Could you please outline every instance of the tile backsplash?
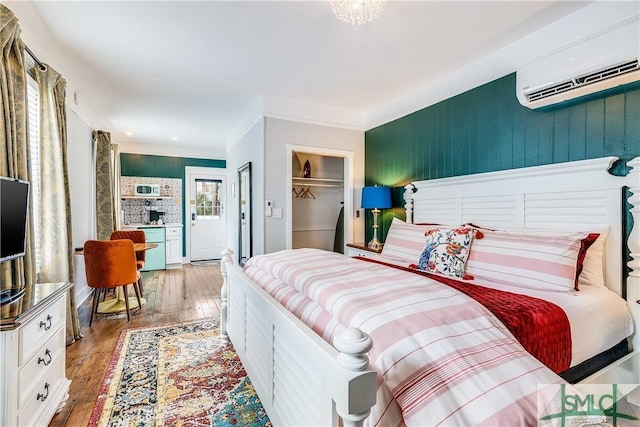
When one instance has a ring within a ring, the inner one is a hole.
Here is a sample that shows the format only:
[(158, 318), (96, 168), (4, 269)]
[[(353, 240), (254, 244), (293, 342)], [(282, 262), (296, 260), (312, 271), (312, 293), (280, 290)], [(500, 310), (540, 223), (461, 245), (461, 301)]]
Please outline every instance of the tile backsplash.
[[(164, 212), (162, 218), (164, 223), (171, 224), (178, 223), (182, 224), (183, 220), (182, 189), (182, 179), (168, 178), (156, 178), (144, 177), (122, 176), (120, 188), (122, 200), (121, 205), (124, 215), (123, 220), (124, 224), (149, 223), (149, 210)], [(147, 184), (158, 184), (160, 187), (160, 195), (163, 199), (150, 198), (148, 199), (129, 199), (123, 197), (134, 196), (134, 185), (142, 183)]]

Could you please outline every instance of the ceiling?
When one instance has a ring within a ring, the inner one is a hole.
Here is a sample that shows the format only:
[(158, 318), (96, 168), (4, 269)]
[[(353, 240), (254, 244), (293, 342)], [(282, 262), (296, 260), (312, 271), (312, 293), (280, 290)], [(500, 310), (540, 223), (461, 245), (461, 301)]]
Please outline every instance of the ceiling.
[(91, 125), (111, 132), (114, 140), (205, 148), (217, 151), (233, 139), (252, 116), (268, 111), (269, 115), (321, 122), (313, 112), (329, 110), (339, 113), (339, 126), (365, 130), (380, 124), (371, 120), (386, 105), (473, 61), (489, 54), (585, 6), (585, 2), (561, 1), (389, 2), (381, 17), (372, 23), (359, 26), (344, 24), (333, 16), (328, 2), (216, 1), (178, 2), (158, 1), (41, 1), (32, 4), (57, 46), (81, 73), (82, 77), (73, 82), (77, 94), (90, 106), (99, 122)]

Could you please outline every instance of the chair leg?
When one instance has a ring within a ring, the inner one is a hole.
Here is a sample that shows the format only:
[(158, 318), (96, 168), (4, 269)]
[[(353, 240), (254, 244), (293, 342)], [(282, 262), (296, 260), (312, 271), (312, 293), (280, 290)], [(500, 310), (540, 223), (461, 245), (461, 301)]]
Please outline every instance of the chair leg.
[(127, 319), (130, 323), (130, 315), (129, 302), (129, 298), (128, 294), (127, 285), (124, 285), (124, 296), (126, 308), (127, 315)]
[(140, 277), (138, 281), (138, 287), (140, 291), (141, 297), (143, 294), (143, 290), (142, 275), (140, 275)]
[(91, 326), (95, 311), (96, 313), (97, 311), (100, 293), (101, 288), (95, 288), (93, 292), (92, 310), (91, 313), (90, 322), (89, 326)]
[(139, 287), (137, 283), (133, 283), (133, 287), (135, 292), (138, 304), (138, 308), (141, 309), (141, 293), (139, 289)]

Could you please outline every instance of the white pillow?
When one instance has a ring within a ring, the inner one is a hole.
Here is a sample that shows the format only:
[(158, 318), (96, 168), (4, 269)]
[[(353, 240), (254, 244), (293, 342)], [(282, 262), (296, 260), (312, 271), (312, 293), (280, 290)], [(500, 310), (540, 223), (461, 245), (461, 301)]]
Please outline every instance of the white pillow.
[(425, 234), (427, 230), (434, 228), (434, 225), (418, 225), (405, 222), (394, 217), (388, 231), (382, 251), (381, 256), (395, 260), (405, 262), (408, 264), (417, 264), (419, 260), (425, 245), (426, 238)]
[(571, 233), (554, 232), (550, 233), (526, 230), (520, 231), (505, 231), (482, 229), (483, 238), (474, 241), (466, 265), (466, 272), (476, 280), (495, 282), (520, 287), (549, 291), (573, 291), (576, 287), (578, 280), (576, 273), (583, 240), (587, 241), (591, 237), (586, 233), (577, 232)]

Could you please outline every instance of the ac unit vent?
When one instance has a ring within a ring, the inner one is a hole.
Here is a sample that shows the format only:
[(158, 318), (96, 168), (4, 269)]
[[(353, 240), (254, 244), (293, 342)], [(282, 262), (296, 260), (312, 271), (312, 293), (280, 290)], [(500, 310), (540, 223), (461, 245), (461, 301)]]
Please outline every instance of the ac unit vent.
[(530, 102), (542, 99), (580, 87), (586, 86), (592, 84), (613, 78), (635, 71), (639, 69), (639, 63), (636, 58), (635, 60), (629, 61), (575, 78), (555, 85), (526, 94), (527, 100)]

